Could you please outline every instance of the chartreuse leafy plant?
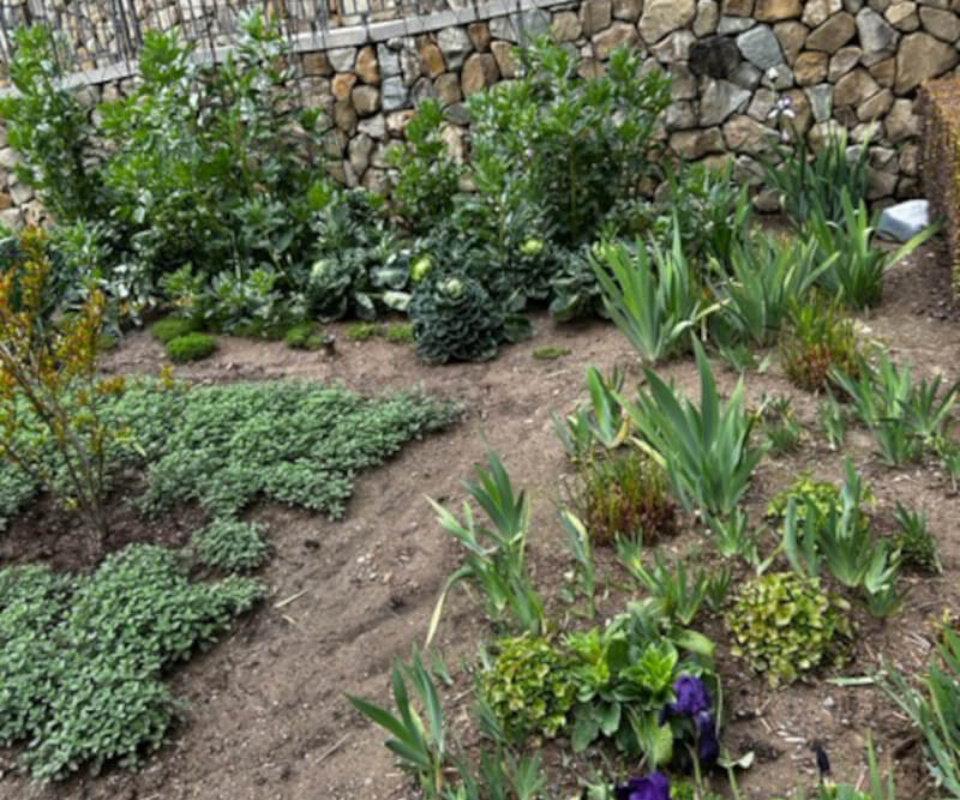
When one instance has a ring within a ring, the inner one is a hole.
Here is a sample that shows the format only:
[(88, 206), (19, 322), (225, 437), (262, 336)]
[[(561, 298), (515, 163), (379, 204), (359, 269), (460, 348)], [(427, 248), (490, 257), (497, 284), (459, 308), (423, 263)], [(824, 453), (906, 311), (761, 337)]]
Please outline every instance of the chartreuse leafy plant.
[(500, 640), (496, 646), (496, 655), (480, 674), (479, 685), (480, 693), (498, 720), (506, 736), (512, 741), (521, 742), (532, 736), (541, 736), (550, 739), (555, 738), (566, 726), (568, 713), (576, 700), (577, 687), (571, 669), (570, 658), (552, 645), (548, 640), (539, 637), (522, 636)]
[[(106, 299), (100, 291), (92, 290), (79, 310), (68, 315), (53, 315), (53, 267), (45, 251), (45, 235), (38, 229), (27, 229), (20, 238), (23, 257), (0, 274), (0, 456), (37, 485), (51, 484), (58, 475), (57, 490), (66, 488), (66, 500), (78, 507), (94, 535), (90, 543), (97, 554), (108, 527), (106, 500), (108, 451), (122, 439), (122, 427), (106, 422), (101, 411), (109, 400), (123, 393), (126, 384), (122, 377), (101, 377), (97, 371), (98, 349), (106, 312)], [(51, 446), (56, 455), (52, 462), (49, 457)]]
[(160, 343), (165, 345), (173, 340), (198, 331), (200, 327), (195, 319), (170, 315), (159, 320), (150, 326), (150, 332)]
[(621, 242), (604, 245), (601, 250), (601, 263), (595, 265), (597, 279), (603, 291), (607, 312), (644, 361), (653, 363), (686, 350), (690, 341), (689, 331), (718, 307), (703, 303), (704, 293), (694, 269), (684, 253), (680, 242), (679, 231), (675, 228), (672, 247), (669, 251), (661, 250), (657, 244), (652, 244), (652, 256), (647, 253), (646, 245), (638, 240), (632, 248)]
[(682, 398), (653, 371), (646, 368), (647, 387), (634, 403), (624, 401), (624, 405), (641, 437), (639, 446), (664, 468), (678, 497), (686, 509), (698, 508), (709, 514), (725, 516), (733, 512), (749, 485), (753, 472), (764, 452), (750, 443), (750, 435), (757, 419), (746, 407), (742, 377), (727, 401), (721, 402), (709, 362), (699, 341), (693, 343), (701, 386), (700, 405)]
[[(449, 746), (446, 720), (433, 677), (423, 664), (419, 653), (414, 653), (411, 666), (398, 662), (394, 664), (391, 680), (396, 715), (364, 699), (348, 695), (348, 699), (359, 712), (392, 736), (385, 744), (396, 755), (401, 766), (416, 777), (427, 798), (439, 800), (445, 783), (444, 769), (449, 758)], [(411, 700), (411, 688), (422, 709), (422, 716)]]
[(427, 645), (431, 642), (437, 630), (447, 594), (459, 582), (468, 581), (483, 592), (488, 618), (495, 622), (505, 622), (518, 629), (534, 635), (543, 633), (546, 623), (543, 602), (533, 583), (526, 566), (525, 554), (531, 507), (524, 491), (516, 493), (500, 458), (492, 450), (487, 457), (487, 465), (475, 465), (476, 481), (465, 481), (464, 486), (468, 493), (487, 515), (493, 527), (476, 526), (469, 502), (463, 504), (464, 522), (433, 500), (429, 500), (437, 514), (442, 527), (466, 548), (464, 565), (454, 572), (446, 583), (433, 613), (427, 637)]
[(824, 592), (816, 578), (803, 577), (791, 572), (766, 573), (749, 581), (740, 588), (735, 603), (725, 617), (725, 624), (733, 639), (732, 653), (746, 660), (755, 671), (765, 674), (772, 686), (795, 681), (818, 669), (841, 663), (846, 642), (852, 635), (852, 625), (847, 615), (850, 606), (841, 598)]
[(913, 682), (888, 663), (880, 677), (880, 684), (891, 698), (907, 715), (922, 735), (926, 745), (927, 765), (941, 794), (954, 798), (960, 798), (960, 634), (947, 627), (927, 672), (919, 681), (919, 689)]
[(190, 583), (175, 553), (156, 546), (136, 545), (108, 557), (91, 576), (58, 575), (41, 566), (17, 566), (0, 570), (0, 743), (9, 744), (29, 743), (20, 760), (37, 780), (59, 779), (88, 765), (95, 771), (114, 760), (126, 768), (138, 765), (146, 753), (158, 749), (183, 706), (161, 679), (174, 664), (188, 658), (199, 647), (209, 647), (229, 626), (231, 619), (253, 607), (265, 595), (262, 585), (235, 577), (216, 583)]

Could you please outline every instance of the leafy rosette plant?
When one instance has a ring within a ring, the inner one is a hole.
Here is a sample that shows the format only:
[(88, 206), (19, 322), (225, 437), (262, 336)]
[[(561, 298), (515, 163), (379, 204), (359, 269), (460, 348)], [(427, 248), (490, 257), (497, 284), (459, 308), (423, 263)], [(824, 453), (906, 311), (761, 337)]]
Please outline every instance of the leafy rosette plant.
[(448, 274), (431, 281), (427, 279), (416, 287), (409, 309), (417, 355), (429, 364), (441, 364), (453, 361), (483, 361), (495, 358), (500, 343), (508, 337), (504, 315), (478, 281), (465, 276)]

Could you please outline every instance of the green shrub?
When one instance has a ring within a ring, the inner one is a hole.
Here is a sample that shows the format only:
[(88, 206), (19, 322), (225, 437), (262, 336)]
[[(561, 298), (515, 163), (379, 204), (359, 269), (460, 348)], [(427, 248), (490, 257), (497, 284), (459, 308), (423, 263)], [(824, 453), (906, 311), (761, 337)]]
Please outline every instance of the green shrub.
[(289, 348), (313, 351), (323, 349), (329, 349), (333, 346), (334, 338), (318, 330), (313, 323), (301, 323), (288, 329), (283, 337)]
[(452, 361), (482, 361), (492, 359), (497, 355), (499, 344), (506, 339), (507, 333), (503, 314), (479, 283), (468, 277), (447, 277), (421, 283), (414, 292), (409, 311), (417, 354), (428, 364), (442, 364)]
[(173, 340), (192, 333), (198, 332), (200, 328), (199, 324), (193, 319), (173, 316), (168, 316), (152, 324), (150, 330), (152, 336), (165, 345)]
[(60, 778), (89, 764), (97, 772), (107, 761), (134, 768), (145, 754), (160, 747), (171, 724), (183, 706), (160, 680), (171, 666), (188, 658), (197, 647), (211, 645), (235, 616), (253, 607), (265, 594), (260, 584), (235, 578), (213, 584), (189, 583), (172, 551), (140, 544), (108, 557), (91, 577), (57, 576), (40, 566), (13, 567), (0, 571), (0, 742), (29, 744), (20, 761), (38, 780)]
[(821, 297), (815, 296), (808, 301), (793, 307), (788, 324), (781, 333), (779, 344), (780, 361), (788, 378), (796, 385), (808, 391), (818, 391), (827, 387), (830, 379), (831, 370), (842, 370), (855, 375), (859, 374), (861, 348), (852, 319), (843, 316), (837, 303), (830, 303)]
[(202, 530), (194, 534), (192, 542), (200, 562), (206, 566), (232, 572), (252, 570), (261, 567), (269, 560), (271, 549), (269, 544), (262, 538), (263, 526), (231, 519), (218, 519)]
[(651, 459), (631, 447), (624, 455), (615, 452), (596, 454), (580, 463), (579, 480), (574, 499), (574, 506), (587, 529), (592, 542), (599, 545), (612, 544), (618, 536), (634, 537), (641, 534), (645, 543), (652, 542), (663, 536), (668, 536), (676, 532), (676, 505), (667, 495), (667, 478), (664, 470)]
[(766, 674), (770, 683), (775, 686), (782, 682), (792, 682), (820, 668), (839, 663), (842, 657), (844, 640), (852, 637), (852, 625), (846, 615), (850, 605), (840, 598), (823, 592), (817, 579), (801, 577), (791, 572), (768, 573), (750, 581), (741, 587), (734, 605), (725, 617), (726, 626), (733, 639), (731, 653), (746, 659), (754, 670)]
[[(817, 481), (809, 474), (803, 474), (788, 488), (776, 494), (767, 507), (767, 516), (784, 519), (791, 501), (795, 501), (797, 519), (801, 521), (805, 520), (808, 506), (812, 506), (820, 516), (827, 517), (831, 512), (842, 513), (843, 505), (841, 488), (829, 481)], [(876, 499), (869, 486), (864, 486), (861, 499), (866, 503), (871, 503)], [(864, 520), (868, 524), (869, 520), (864, 514)]]
[(480, 692), (496, 716), (506, 734), (514, 741), (521, 742), (529, 736), (556, 737), (566, 725), (568, 713), (576, 700), (576, 690), (569, 659), (556, 649), (545, 638), (522, 636), (498, 641), (496, 659), (480, 674)]
[(213, 354), (218, 348), (217, 339), (213, 336), (200, 332), (196, 332), (176, 337), (166, 343), (166, 354), (174, 363), (187, 363), (202, 360)]

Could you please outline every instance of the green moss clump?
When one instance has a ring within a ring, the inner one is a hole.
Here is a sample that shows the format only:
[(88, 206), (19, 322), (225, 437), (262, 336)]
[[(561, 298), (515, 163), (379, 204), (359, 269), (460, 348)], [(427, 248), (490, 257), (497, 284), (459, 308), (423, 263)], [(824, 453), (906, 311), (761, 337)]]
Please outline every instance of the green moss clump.
[(151, 333), (157, 340), (166, 345), (173, 340), (198, 331), (200, 326), (196, 321), (185, 318), (173, 316), (168, 316), (154, 323), (150, 329)]
[(347, 326), (345, 333), (347, 339), (358, 342), (366, 341), (382, 334), (382, 327), (379, 323), (357, 321)]
[(566, 347), (554, 346), (544, 346), (538, 348), (533, 351), (533, 358), (539, 360), (555, 360), (571, 354), (571, 349)]
[(386, 331), (385, 335), (388, 342), (395, 344), (412, 344), (414, 340), (413, 335), (413, 326), (409, 323), (390, 325)]
[(194, 332), (173, 339), (166, 344), (166, 351), (169, 358), (176, 363), (187, 363), (205, 359), (215, 352), (218, 346), (216, 338), (208, 334), (198, 332)]

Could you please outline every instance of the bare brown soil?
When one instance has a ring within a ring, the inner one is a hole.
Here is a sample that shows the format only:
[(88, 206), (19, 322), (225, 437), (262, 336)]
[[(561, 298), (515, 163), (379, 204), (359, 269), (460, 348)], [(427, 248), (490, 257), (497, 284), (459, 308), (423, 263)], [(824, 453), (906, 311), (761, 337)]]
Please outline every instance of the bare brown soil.
[[(224, 338), (214, 358), (176, 374), (197, 380), (285, 378), (337, 382), (370, 395), (422, 385), (431, 394), (465, 402), (469, 412), (451, 431), (405, 447), (396, 460), (361, 476), (345, 522), (335, 523), (305, 512), (262, 505), (252, 515), (269, 523), (277, 555), (261, 575), (272, 591), (266, 607), (240, 622), (229, 639), (172, 675), (173, 690), (192, 704), (187, 720), (140, 773), (111, 772), (39, 788), (14, 773), (15, 751), (0, 752), (0, 798), (55, 800), (268, 800), (398, 800), (417, 796), (382, 744), (384, 736), (361, 721), (344, 698), (345, 691), (387, 702), (389, 667), (423, 639), (440, 586), (458, 561), (457, 549), (438, 528), (424, 495), (458, 505), (463, 496), (459, 483), (490, 446), (500, 452), (516, 484), (527, 488), (536, 504), (531, 547), (538, 582), (552, 598), (569, 568), (554, 510), (569, 467), (551, 425), (551, 411), (567, 412), (581, 396), (586, 366), (626, 366), (639, 381), (635, 357), (623, 337), (609, 325), (556, 326), (545, 316), (536, 316), (534, 340), (507, 348), (491, 363), (428, 368), (418, 362), (411, 348), (376, 340), (353, 345), (338, 332), (337, 357), (291, 351), (283, 345)], [(873, 686), (843, 688), (825, 681), (772, 691), (728, 654), (722, 624), (712, 619), (703, 628), (718, 640), (726, 710), (725, 740), (734, 755), (754, 749), (758, 763), (740, 779), (746, 797), (768, 798), (814, 782), (814, 741), (828, 749), (836, 779), (854, 782), (863, 777), (866, 732), (873, 731), (885, 758), (894, 760), (903, 798), (923, 795), (921, 751), (904, 718)], [(889, 471), (873, 454), (869, 436), (854, 430), (848, 448), (879, 498), (878, 519), (886, 525), (898, 500), (926, 509), (944, 551), (945, 576), (907, 575), (911, 588), (904, 612), (884, 624), (858, 613), (861, 634), (844, 676), (872, 673), (882, 655), (909, 670), (918, 670), (929, 656), (944, 609), (960, 610), (960, 501), (933, 464)], [(948, 298), (949, 277), (935, 249), (927, 247), (889, 276), (884, 305), (862, 321), (867, 332), (922, 372), (942, 371), (950, 381), (960, 378), (960, 324)], [(754, 402), (764, 393), (789, 393), (806, 431), (799, 454), (762, 463), (748, 499), (752, 519), (759, 520), (768, 498), (806, 469), (825, 479), (841, 479), (843, 454), (827, 449), (816, 423), (816, 398), (793, 389), (774, 365), (766, 375), (748, 374), (748, 394)], [(449, 717), (471, 745), (469, 677), (462, 668), (491, 635), (478, 607), (458, 591), (441, 623), (440, 644), (458, 683), (445, 694)], [(57, 510), (40, 502), (0, 542), (0, 559), (43, 558), (64, 566), (64, 521)], [(164, 352), (147, 334), (138, 334), (110, 356), (107, 368), (128, 373), (158, 373)], [(575, 796), (578, 777), (590, 777), (580, 764), (565, 759), (562, 741), (543, 751), (559, 797)], [(189, 511), (157, 528), (130, 519), (135, 538), (181, 543), (195, 521)], [(693, 520), (687, 519), (684, 532), (664, 546), (692, 556), (701, 549)], [(661, 371), (691, 392), (697, 389), (690, 360), (665, 366)], [(544, 344), (569, 347), (573, 353), (556, 361), (535, 361), (531, 352)], [(625, 582), (609, 553), (600, 552), (598, 572), (617, 584)], [(625, 598), (615, 591), (600, 604), (603, 617), (620, 610)], [(721, 369), (722, 388), (731, 389), (736, 376)], [(567, 609), (553, 598), (550, 608), (560, 617)]]

